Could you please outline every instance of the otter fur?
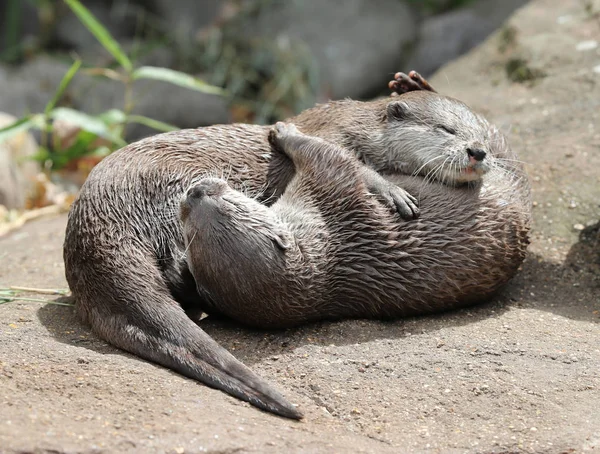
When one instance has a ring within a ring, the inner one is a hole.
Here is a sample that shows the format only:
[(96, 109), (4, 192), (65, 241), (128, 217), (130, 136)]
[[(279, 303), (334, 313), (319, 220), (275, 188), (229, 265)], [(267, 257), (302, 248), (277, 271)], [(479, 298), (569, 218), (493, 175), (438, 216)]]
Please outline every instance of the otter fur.
[[(223, 175), (229, 186), (265, 204), (273, 203), (283, 192), (294, 174), (294, 166), (289, 158), (274, 150), (268, 139), (269, 127), (236, 124), (221, 125), (161, 134), (133, 143), (109, 156), (94, 168), (70, 210), (64, 245), (66, 277), (76, 302), (76, 310), (82, 320), (90, 324), (95, 333), (113, 345), (224, 391), (265, 410), (291, 418), (301, 418), (301, 413), (272, 387), (210, 338), (188, 315), (197, 311), (221, 312), (207, 289), (197, 286), (188, 266), (182, 225), (179, 220), (179, 204), (189, 188), (208, 176)], [(304, 133), (319, 137), (344, 148), (370, 166), (359, 166), (359, 173), (367, 188), (389, 207), (395, 207), (404, 218), (417, 217), (418, 210), (409, 195), (392, 182), (383, 179), (373, 170), (394, 172), (403, 168), (403, 150), (412, 147), (398, 132), (397, 123), (406, 122), (403, 96), (369, 102), (345, 101), (332, 102), (307, 110), (291, 120)], [(441, 197), (449, 190), (436, 182), (423, 187), (413, 186), (415, 192), (438, 191)], [(441, 133), (435, 129), (427, 129), (429, 135)], [(428, 169), (423, 175), (436, 176)], [(426, 137), (419, 139), (424, 145)]]
[[(360, 176), (360, 162), (335, 144), (299, 133), (293, 125), (280, 123), (272, 137), (274, 144), (294, 162), (296, 173), (283, 195), (269, 208), (233, 189), (222, 179), (207, 177), (191, 188), (180, 206), (188, 253), (188, 263), (199, 287), (208, 291), (222, 313), (245, 324), (263, 328), (288, 327), (315, 320), (349, 318), (389, 318), (452, 309), (486, 298), (512, 277), (524, 259), (528, 242), (529, 204), (527, 179), (514, 160), (508, 160), (505, 145), (490, 126), (485, 129), (493, 134), (480, 145), (488, 150), (489, 171), (475, 184), (453, 188), (428, 184), (419, 177), (398, 177), (398, 181), (420, 194), (421, 218), (403, 223), (371, 196)], [(445, 178), (457, 172), (452, 164), (440, 174)]]

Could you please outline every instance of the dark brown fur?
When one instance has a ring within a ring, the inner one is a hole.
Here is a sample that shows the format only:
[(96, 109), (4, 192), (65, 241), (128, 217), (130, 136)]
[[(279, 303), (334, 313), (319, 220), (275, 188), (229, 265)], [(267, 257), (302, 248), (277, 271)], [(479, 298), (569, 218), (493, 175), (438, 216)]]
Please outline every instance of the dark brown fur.
[[(220, 179), (205, 179), (192, 189), (182, 205), (182, 217), (188, 249), (188, 261), (199, 287), (209, 290), (222, 313), (243, 323), (259, 327), (287, 327), (314, 320), (348, 318), (389, 318), (451, 309), (487, 298), (513, 276), (525, 256), (529, 226), (528, 180), (514, 161), (501, 162), (475, 187), (448, 188), (438, 184), (425, 186), (421, 178), (398, 177), (402, 184), (421, 194), (422, 217), (416, 221), (401, 222), (372, 197), (359, 177), (360, 165), (357, 159), (335, 145), (316, 138), (293, 132), (293, 126), (279, 126), (275, 140), (295, 164), (296, 174), (279, 200), (269, 208), (230, 188)], [(489, 151), (507, 152), (501, 147)]]
[[(67, 280), (76, 300), (77, 311), (99, 336), (116, 346), (225, 391), (264, 409), (296, 419), (301, 414), (269, 385), (218, 345), (189, 318), (185, 311), (219, 309), (205, 288), (196, 289), (196, 284), (187, 266), (182, 228), (178, 219), (179, 203), (186, 190), (196, 182), (210, 174), (224, 177), (231, 186), (265, 203), (273, 201), (281, 194), (295, 172), (291, 161), (280, 154), (273, 154), (267, 139), (268, 127), (244, 125), (225, 125), (161, 134), (130, 145), (106, 158), (90, 174), (70, 212), (65, 241), (64, 254)], [(351, 101), (334, 102), (308, 110), (292, 120), (303, 132), (326, 139), (346, 148), (378, 170), (393, 170), (401, 166), (396, 159), (400, 152), (394, 139), (405, 112), (400, 98), (363, 103)], [(400, 188), (380, 179), (364, 166), (358, 170), (371, 192), (378, 193), (390, 206), (403, 197)], [(419, 107), (421, 101), (414, 97), (407, 100)], [(423, 98), (426, 104), (438, 98)], [(411, 123), (420, 127), (416, 116)], [(415, 233), (409, 229), (402, 236)]]

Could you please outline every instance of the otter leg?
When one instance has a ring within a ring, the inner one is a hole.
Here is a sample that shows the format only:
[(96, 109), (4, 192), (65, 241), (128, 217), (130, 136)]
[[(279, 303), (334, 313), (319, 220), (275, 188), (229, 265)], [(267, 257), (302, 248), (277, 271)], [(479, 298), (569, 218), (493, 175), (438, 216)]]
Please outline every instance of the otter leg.
[[(405, 220), (411, 220), (420, 216), (416, 198), (403, 189), (389, 182), (374, 170), (361, 164), (351, 153), (341, 147), (315, 137), (305, 135), (299, 132), (294, 125), (279, 122), (271, 132), (270, 139), (276, 149), (283, 151), (295, 164), (297, 171), (310, 171), (315, 170), (320, 172), (318, 183), (324, 187), (328, 186), (327, 179), (332, 179), (331, 184), (337, 187), (342, 180), (354, 187), (357, 180), (362, 180), (368, 192), (375, 195), (382, 203), (396, 212)], [(352, 165), (352, 170), (357, 176), (353, 179), (344, 179), (330, 169), (339, 167)]]
[[(120, 244), (123, 253), (113, 253), (110, 262), (94, 261), (82, 261), (71, 251), (66, 251), (65, 259), (69, 284), (77, 301), (76, 308), (80, 317), (91, 325), (94, 332), (113, 345), (143, 358), (154, 362), (246, 401), (264, 410), (289, 418), (300, 419), (302, 414), (271, 386), (218, 344), (185, 314), (184, 310), (172, 297), (160, 271), (153, 262), (151, 254), (131, 244)], [(83, 276), (94, 276), (93, 284), (84, 280)]]
[(408, 73), (408, 75), (402, 72), (399, 72), (394, 75), (394, 79), (388, 83), (389, 88), (393, 91), (392, 96), (396, 96), (411, 91), (418, 91), (422, 90), (436, 92), (436, 90), (430, 85), (426, 79), (422, 77), (419, 73), (413, 70)]

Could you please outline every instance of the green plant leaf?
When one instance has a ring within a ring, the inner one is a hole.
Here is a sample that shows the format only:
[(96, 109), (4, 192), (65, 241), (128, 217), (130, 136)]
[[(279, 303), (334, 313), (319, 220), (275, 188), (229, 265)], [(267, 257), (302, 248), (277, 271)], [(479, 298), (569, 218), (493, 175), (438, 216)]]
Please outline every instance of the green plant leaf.
[(44, 125), (44, 120), (42, 116), (38, 114), (34, 115), (31, 115), (24, 117), (5, 127), (0, 129), (0, 143), (6, 140), (23, 131), (26, 131), (32, 128), (42, 129)]
[(77, 16), (79, 19), (96, 38), (107, 51), (110, 52), (123, 68), (129, 73), (133, 67), (131, 62), (118, 43), (110, 34), (106, 28), (98, 21), (88, 9), (81, 4), (79, 0), (64, 0), (65, 2)]
[(37, 151), (32, 155), (31, 155), (30, 159), (41, 163), (45, 163), (46, 161), (51, 160), (52, 156), (48, 149), (44, 147), (38, 147)]
[(106, 139), (121, 147), (126, 145), (126, 142), (120, 137), (111, 132), (109, 128), (101, 119), (73, 109), (65, 108), (56, 108), (50, 113), (51, 118), (58, 120), (62, 120), (94, 134), (98, 136)]
[(104, 112), (97, 117), (109, 126), (113, 125), (117, 125), (126, 123), (127, 119), (126, 114), (122, 111), (118, 109), (111, 109)]
[(46, 106), (44, 113), (48, 116), (64, 93), (66, 89), (79, 69), (82, 63), (81, 60), (76, 60), (69, 69), (61, 81), (58, 88), (50, 102)]
[(162, 132), (167, 132), (179, 130), (180, 128), (148, 117), (137, 115), (130, 115), (126, 118), (128, 123), (134, 123), (141, 124)]
[(222, 95), (226, 93), (222, 88), (215, 86), (209, 84), (200, 79), (185, 73), (166, 68), (147, 66), (143, 66), (133, 71), (132, 75), (134, 80), (143, 79), (149, 79), (162, 81), (186, 88), (205, 93)]

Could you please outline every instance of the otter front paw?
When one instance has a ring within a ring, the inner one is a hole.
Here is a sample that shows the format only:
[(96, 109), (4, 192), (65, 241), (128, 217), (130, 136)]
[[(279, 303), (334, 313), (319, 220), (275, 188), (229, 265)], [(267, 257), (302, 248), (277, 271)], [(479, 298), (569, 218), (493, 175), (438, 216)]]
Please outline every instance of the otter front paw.
[(390, 184), (389, 187), (383, 188), (379, 191), (377, 195), (385, 205), (394, 211), (397, 211), (401, 218), (405, 220), (410, 220), (418, 218), (420, 213), (419, 211), (417, 199), (405, 190), (395, 185)]
[(392, 96), (398, 95), (412, 91), (418, 91), (422, 90), (435, 92), (436, 90), (430, 85), (426, 79), (421, 76), (417, 71), (411, 71), (407, 74), (400, 72), (396, 73), (393, 80), (388, 83), (389, 88), (393, 91)]
[(420, 213), (418, 205), (417, 199), (405, 190), (386, 180), (380, 175), (373, 171), (368, 171), (364, 176), (365, 182), (369, 191), (375, 195), (378, 199), (392, 211), (398, 213), (403, 220), (410, 220), (418, 218)]

